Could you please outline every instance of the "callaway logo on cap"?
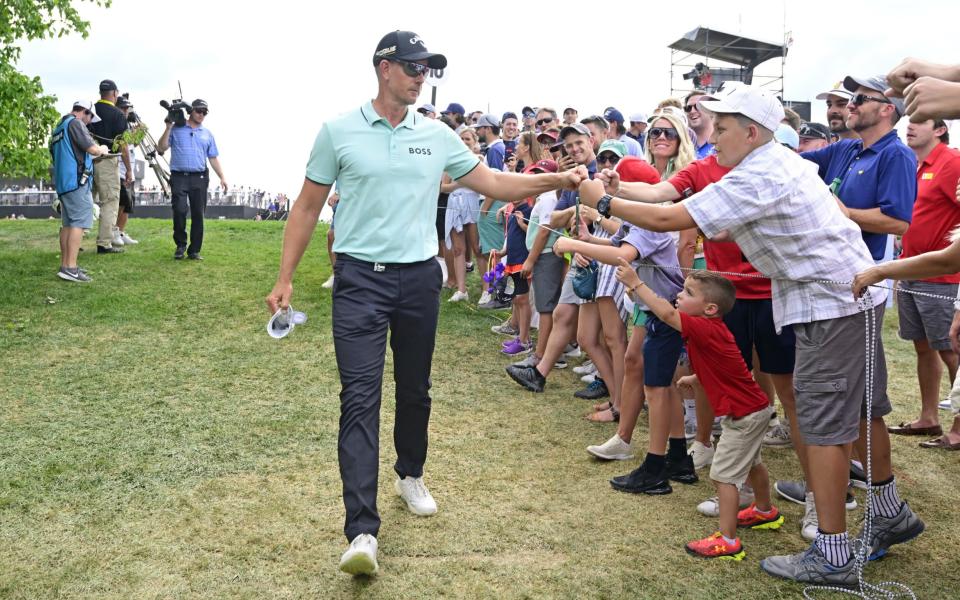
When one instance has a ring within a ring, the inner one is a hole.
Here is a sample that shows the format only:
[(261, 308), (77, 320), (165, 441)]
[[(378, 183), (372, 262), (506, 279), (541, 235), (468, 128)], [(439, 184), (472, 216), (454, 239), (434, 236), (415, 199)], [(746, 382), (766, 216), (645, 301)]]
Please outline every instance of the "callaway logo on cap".
[(380, 40), (373, 58), (374, 66), (378, 65), (381, 60), (398, 60), (410, 62), (425, 60), (431, 69), (444, 69), (447, 65), (447, 60), (444, 55), (428, 52), (425, 44), (421, 38), (414, 32), (398, 30), (387, 34)]

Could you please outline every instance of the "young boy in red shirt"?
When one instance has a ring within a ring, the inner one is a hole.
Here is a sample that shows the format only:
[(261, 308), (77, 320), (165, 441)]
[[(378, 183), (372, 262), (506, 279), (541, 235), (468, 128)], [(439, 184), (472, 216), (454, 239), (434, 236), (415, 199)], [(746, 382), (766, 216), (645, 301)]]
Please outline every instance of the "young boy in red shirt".
[[(722, 432), (709, 474), (716, 484), (719, 500), (720, 530), (705, 538), (686, 543), (686, 551), (698, 557), (742, 560), (745, 552), (736, 532), (737, 528), (778, 529), (785, 519), (771, 503), (768, 473), (761, 461), (761, 444), (768, 425), (771, 409), (767, 398), (750, 374), (733, 336), (721, 318), (734, 306), (737, 291), (729, 280), (710, 272), (694, 271), (687, 276), (683, 289), (678, 295), (675, 307), (649, 289), (628, 262), (621, 259), (617, 275), (635, 301), (644, 302), (660, 320), (681, 333), (695, 375), (683, 377), (677, 382), (680, 387), (702, 386), (717, 417), (722, 416)], [(740, 512), (738, 487), (749, 479), (754, 490), (755, 502)]]

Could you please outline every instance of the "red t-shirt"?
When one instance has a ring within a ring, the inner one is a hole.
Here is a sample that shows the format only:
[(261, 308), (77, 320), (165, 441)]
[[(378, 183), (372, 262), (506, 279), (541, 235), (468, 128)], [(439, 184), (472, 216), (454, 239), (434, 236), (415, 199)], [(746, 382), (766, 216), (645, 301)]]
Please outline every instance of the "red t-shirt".
[(682, 326), (681, 335), (685, 342), (691, 366), (705, 391), (716, 416), (731, 416), (738, 419), (767, 407), (770, 402), (748, 370), (732, 334), (720, 318), (696, 317), (679, 312)]
[[(960, 223), (960, 205), (957, 201), (956, 193), (958, 180), (960, 176), (960, 152), (940, 142), (917, 168), (917, 196), (914, 204), (911, 223), (903, 238), (902, 259), (945, 248), (950, 244), (949, 239), (950, 234)], [(941, 283), (960, 283), (960, 273), (927, 279), (922, 281)]]
[[(736, 297), (740, 299), (768, 299), (772, 297), (770, 279), (756, 276), (761, 274), (747, 261), (738, 245), (734, 242), (716, 242), (704, 240), (703, 247), (708, 269), (728, 273), (739, 273), (747, 276), (743, 277), (725, 275), (736, 287)], [(691, 163), (668, 180), (683, 198), (689, 197), (718, 181), (732, 169), (718, 164), (715, 154)]]

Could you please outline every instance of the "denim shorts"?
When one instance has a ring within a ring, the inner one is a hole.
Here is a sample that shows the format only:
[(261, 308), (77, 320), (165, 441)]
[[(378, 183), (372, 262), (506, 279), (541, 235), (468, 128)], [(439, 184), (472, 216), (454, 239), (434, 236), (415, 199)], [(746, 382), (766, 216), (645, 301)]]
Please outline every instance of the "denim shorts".
[(65, 227), (72, 227), (86, 229), (91, 229), (93, 222), (93, 200), (91, 188), (89, 182), (75, 190), (59, 196), (62, 225)]
[(650, 387), (668, 387), (672, 385), (679, 358), (683, 347), (683, 343), (680, 332), (663, 322), (651, 312), (647, 312), (646, 335), (643, 346), (644, 372), (644, 385)]

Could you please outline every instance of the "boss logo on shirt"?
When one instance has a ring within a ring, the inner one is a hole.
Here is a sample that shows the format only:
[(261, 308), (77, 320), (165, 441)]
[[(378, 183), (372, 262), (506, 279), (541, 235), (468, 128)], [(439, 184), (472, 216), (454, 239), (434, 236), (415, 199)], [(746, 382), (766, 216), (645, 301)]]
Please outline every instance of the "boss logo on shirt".
[(424, 155), (428, 156), (433, 154), (430, 148), (419, 148), (409, 147), (409, 154)]

